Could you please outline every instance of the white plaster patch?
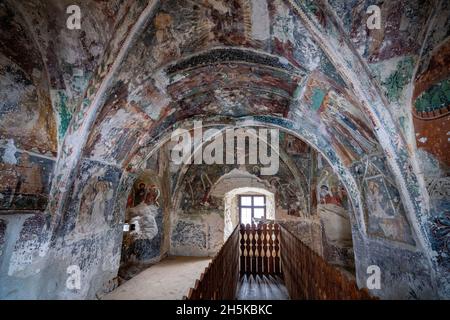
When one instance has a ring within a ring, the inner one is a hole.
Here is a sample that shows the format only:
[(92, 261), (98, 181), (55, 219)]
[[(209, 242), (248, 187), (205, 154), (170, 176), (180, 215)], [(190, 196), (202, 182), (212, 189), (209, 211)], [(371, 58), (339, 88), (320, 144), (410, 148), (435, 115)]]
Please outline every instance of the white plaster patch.
[(290, 64), (288, 60), (284, 57), (279, 56), (281, 57), (279, 57), (279, 62), (283, 64), (284, 65), (288, 65)]
[(13, 165), (17, 164), (17, 160), (15, 156), (15, 154), (17, 151), (17, 149), (14, 144), (14, 140), (12, 139), (8, 139), (8, 142), (6, 143), (4, 153), (2, 159), (4, 163)]
[(267, 40), (270, 36), (270, 22), (268, 9), (266, 0), (252, 0), (251, 2), (252, 10), (252, 14), (251, 18), (252, 22), (252, 38), (256, 40)]
[(424, 143), (428, 140), (427, 137), (423, 137), (417, 140), (420, 141), (418, 142)]

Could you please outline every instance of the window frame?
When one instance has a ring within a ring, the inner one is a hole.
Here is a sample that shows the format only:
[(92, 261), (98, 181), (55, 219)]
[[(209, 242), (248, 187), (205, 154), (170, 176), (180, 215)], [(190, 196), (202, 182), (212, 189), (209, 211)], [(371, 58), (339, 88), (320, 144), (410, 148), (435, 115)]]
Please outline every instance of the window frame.
[[(242, 209), (246, 208), (251, 210), (251, 223), (252, 225), (255, 218), (254, 213), (255, 209), (264, 209), (264, 213), (263, 217), (257, 219), (261, 219), (266, 220), (267, 218), (267, 199), (266, 195), (256, 194), (244, 194), (238, 196), (239, 219), (239, 221), (240, 225), (242, 222)], [(263, 197), (264, 201), (264, 205), (263, 206), (254, 204), (254, 197)], [(242, 205), (242, 197), (251, 197), (251, 205)]]

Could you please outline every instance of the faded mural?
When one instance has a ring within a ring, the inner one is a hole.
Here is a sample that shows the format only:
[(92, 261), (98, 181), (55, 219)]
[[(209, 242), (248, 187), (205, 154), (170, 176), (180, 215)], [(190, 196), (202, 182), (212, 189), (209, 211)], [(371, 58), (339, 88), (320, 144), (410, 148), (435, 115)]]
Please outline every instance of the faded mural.
[(129, 277), (130, 269), (133, 264), (147, 264), (157, 262), (161, 258), (162, 252), (161, 248), (163, 239), (163, 205), (160, 188), (161, 188), (158, 175), (151, 170), (147, 170), (141, 176), (137, 178), (128, 197), (125, 221), (129, 226), (129, 230), (124, 232), (124, 236), (122, 245), (121, 264), (122, 271), (118, 274), (126, 279)]
[[(67, 1), (49, 0), (1, 1), (0, 6), (0, 211), (0, 298), (96, 298), (115, 285), (119, 264), (155, 261), (165, 254), (213, 255), (223, 243), (223, 200), (211, 196), (220, 178), (236, 169), (246, 173), (275, 194), (278, 218), (328, 261), (355, 274), (359, 285), (364, 287), (367, 264), (377, 264), (385, 270), (386, 287), (375, 294), (383, 298), (448, 298), (450, 294), (449, 267), (449, 121), (450, 5), (448, 1), (375, 1), (385, 19), (381, 29), (371, 31), (365, 27), (366, 8), (374, 1), (313, 1), (251, 0), (83, 1), (83, 32), (64, 29)], [(158, 169), (162, 164), (147, 155), (163, 145), (163, 135), (193, 117), (212, 120), (224, 117), (231, 125), (247, 115), (300, 135), (307, 144), (286, 133), (281, 140), (282, 165), (276, 177), (260, 176), (260, 165), (189, 166)], [(64, 287), (66, 267), (75, 262), (81, 265), (82, 274), (89, 286), (80, 291), (70, 291)], [(123, 233), (123, 222), (133, 224), (135, 229)]]
[(2, 181), (0, 188), (0, 210), (45, 210), (48, 200), (51, 182), (51, 176), (53, 172), (54, 164), (54, 160), (29, 154), (25, 152), (19, 152), (11, 143), (4, 148), (0, 148), (0, 158), (4, 160), (0, 162), (0, 181)]
[(358, 173), (361, 185), (364, 191), (364, 196), (366, 207), (366, 215), (367, 231), (369, 235), (376, 237), (405, 243), (414, 246), (415, 243), (409, 223), (406, 217), (399, 193), (390, 177), (385, 175), (386, 165), (386, 159), (381, 155), (374, 155), (365, 163), (355, 165), (354, 169)]
[(336, 266), (338, 266), (353, 274), (355, 268), (351, 224), (351, 218), (354, 214), (345, 188), (342, 184), (339, 178), (333, 171), (331, 167), (320, 156), (316, 156), (316, 185), (315, 190), (317, 202), (317, 212), (322, 230), (322, 243), (323, 249), (322, 253), (326, 260)]

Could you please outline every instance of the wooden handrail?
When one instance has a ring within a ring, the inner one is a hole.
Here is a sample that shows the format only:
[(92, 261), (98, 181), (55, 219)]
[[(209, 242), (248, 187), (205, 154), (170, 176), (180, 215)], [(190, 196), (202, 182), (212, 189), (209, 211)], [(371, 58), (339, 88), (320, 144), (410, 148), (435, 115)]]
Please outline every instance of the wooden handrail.
[(377, 299), (370, 295), (366, 288), (359, 289), (354, 281), (349, 279), (344, 275), (335, 267), (326, 262), (323, 258), (311, 249), (293, 234), (281, 225), (281, 256), (284, 280), (291, 299), (322, 300), (360, 300)]
[(266, 275), (270, 274), (275, 275), (281, 275), (280, 244), (280, 228), (278, 224), (263, 224), (261, 223), (257, 225), (251, 224), (246, 225), (242, 224), (240, 228), (240, 275), (255, 275)]
[(194, 288), (190, 288), (188, 295), (182, 298), (186, 300), (235, 300), (239, 277), (239, 252), (238, 248), (239, 244), (239, 226), (237, 226), (219, 251), (202, 273), (200, 279), (196, 280)]

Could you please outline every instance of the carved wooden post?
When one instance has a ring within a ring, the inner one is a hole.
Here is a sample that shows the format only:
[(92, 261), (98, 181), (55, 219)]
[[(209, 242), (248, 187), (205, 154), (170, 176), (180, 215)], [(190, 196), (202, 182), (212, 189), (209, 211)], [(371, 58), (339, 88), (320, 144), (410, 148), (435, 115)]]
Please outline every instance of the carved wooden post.
[(240, 267), (240, 271), (241, 277), (244, 273), (245, 275), (245, 249), (246, 251), (245, 244), (245, 225), (241, 224), (240, 227)]

